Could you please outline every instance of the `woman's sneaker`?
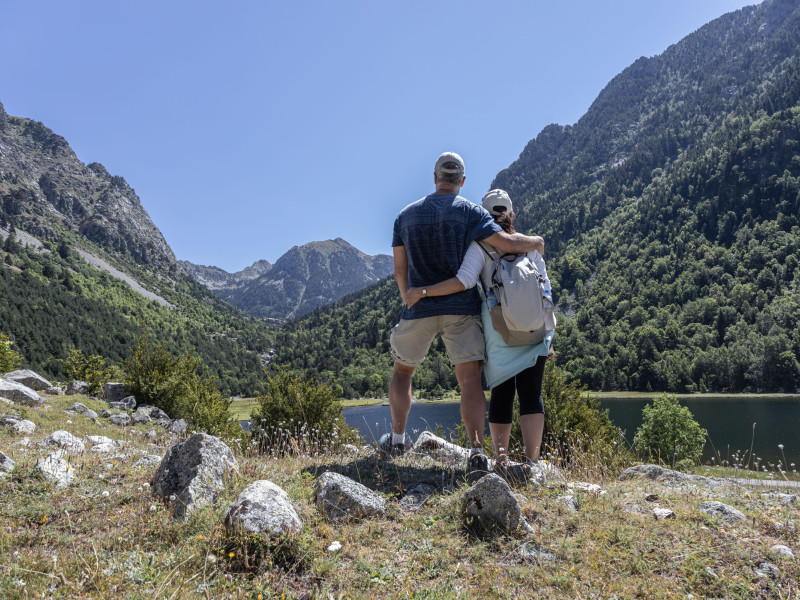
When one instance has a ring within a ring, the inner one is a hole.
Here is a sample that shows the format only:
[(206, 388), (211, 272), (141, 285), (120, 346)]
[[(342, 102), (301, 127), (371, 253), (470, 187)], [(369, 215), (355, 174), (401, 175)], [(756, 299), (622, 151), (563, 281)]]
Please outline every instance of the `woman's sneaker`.
[(468, 460), (467, 467), (468, 473), (487, 473), (489, 469), (488, 466), (488, 459), (482, 452), (471, 454)]
[(411, 446), (411, 440), (407, 433), (404, 436), (404, 443), (392, 444), (392, 433), (390, 432), (382, 436), (379, 441), (379, 448), (385, 458), (396, 458), (404, 455), (406, 451), (406, 448)]

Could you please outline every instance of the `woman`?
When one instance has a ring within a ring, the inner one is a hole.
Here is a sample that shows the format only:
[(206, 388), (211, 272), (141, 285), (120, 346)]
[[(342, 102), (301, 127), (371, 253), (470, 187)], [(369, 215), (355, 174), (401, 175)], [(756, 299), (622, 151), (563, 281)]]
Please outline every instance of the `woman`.
[[(509, 479), (523, 479), (533, 473), (532, 465), (538, 461), (544, 425), (544, 408), (541, 393), (545, 361), (555, 356), (552, 347), (552, 331), (538, 344), (522, 346), (508, 346), (491, 325), (490, 309), (498, 303), (490, 289), (494, 259), (500, 255), (494, 248), (473, 242), (469, 248), (456, 277), (425, 288), (425, 296), (440, 296), (458, 292), (475, 285), (479, 278), (485, 291), (482, 313), (487, 359), (483, 372), (491, 391), (489, 423), (496, 458), (495, 471)], [(493, 190), (484, 195), (482, 206), (495, 217), (495, 221), (508, 233), (515, 233), (513, 223), (515, 216), (509, 196), (504, 190)], [(521, 429), (527, 462), (523, 465), (510, 465), (507, 452), (512, 424), (514, 393), (519, 396)], [(547, 276), (544, 260), (539, 252), (534, 251), (528, 254), (544, 279), (546, 294), (552, 303), (550, 282)], [(423, 288), (409, 288), (404, 299), (409, 308), (423, 297)]]

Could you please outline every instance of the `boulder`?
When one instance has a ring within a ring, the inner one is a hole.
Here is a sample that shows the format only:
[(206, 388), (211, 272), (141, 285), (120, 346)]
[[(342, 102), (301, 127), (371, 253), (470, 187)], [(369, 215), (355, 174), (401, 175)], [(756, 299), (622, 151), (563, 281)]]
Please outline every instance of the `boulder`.
[(35, 466), (35, 470), (41, 473), (47, 481), (52, 482), (55, 486), (60, 488), (69, 486), (74, 480), (74, 474), (70, 464), (62, 458), (59, 451), (37, 461)]
[(452, 463), (465, 462), (469, 455), (469, 450), (447, 441), (435, 435), (429, 431), (423, 431), (419, 436), (413, 446), (412, 451), (419, 454), (426, 454), (443, 461)]
[(707, 501), (700, 504), (699, 508), (701, 512), (705, 513), (713, 517), (724, 521), (730, 523), (747, 520), (744, 514), (738, 510), (730, 506), (717, 501)]
[(12, 473), (15, 463), (13, 460), (4, 453), (0, 451), (0, 475), (7, 473)]
[(6, 398), (14, 403), (34, 407), (40, 406), (45, 401), (36, 391), (24, 385), (5, 379), (0, 379), (0, 397)]
[(315, 484), (315, 501), (318, 508), (326, 520), (335, 521), (346, 520), (385, 514), (386, 507), (384, 498), (359, 483), (340, 474), (332, 472), (325, 472), (320, 476)]
[(4, 425), (16, 434), (21, 435), (30, 435), (35, 432), (36, 426), (32, 421), (9, 416), (0, 417), (0, 424)]
[(510, 532), (521, 530), (525, 532), (533, 532), (533, 529), (524, 518), (518, 501), (507, 482), (496, 474), (492, 473), (483, 477), (462, 495), (462, 504), (466, 513), (479, 519), (493, 523)]
[(790, 558), (794, 558), (794, 552), (788, 547), (784, 545), (777, 544), (770, 547), (770, 553), (780, 557)]
[(183, 435), (187, 432), (189, 424), (185, 419), (176, 419), (171, 421), (167, 426), (166, 424), (166, 428), (171, 434), (179, 436)]
[(199, 433), (192, 436), (185, 441), (170, 448), (152, 478), (152, 489), (154, 495), (164, 498), (176, 497), (173, 503), (173, 513), (176, 518), (185, 518), (188, 513), (208, 505), (217, 497), (224, 487), (225, 478), (238, 469), (238, 464), (230, 448), (218, 438), (210, 435)]
[(124, 383), (114, 382), (110, 382), (103, 385), (103, 399), (108, 403), (120, 401), (128, 395), (125, 389), (126, 387)]
[(110, 408), (121, 410), (133, 410), (136, 406), (136, 400), (134, 396), (127, 396), (117, 401), (109, 401), (108, 403)]
[(51, 382), (33, 371), (27, 369), (23, 369), (7, 373), (2, 377), (5, 379), (25, 386), (35, 391), (45, 391), (52, 387)]
[(83, 415), (91, 419), (96, 419), (98, 416), (98, 414), (81, 403), (74, 403), (70, 408), (70, 410)]
[(120, 413), (118, 414), (114, 414), (109, 417), (109, 421), (114, 424), (120, 426), (127, 426), (131, 424), (131, 418), (128, 414), (124, 413)]
[(87, 382), (74, 380), (69, 383), (64, 394), (69, 395), (87, 395), (89, 391), (89, 385)]
[(82, 452), (86, 449), (84, 443), (78, 438), (66, 431), (62, 430), (59, 430), (54, 432), (39, 442), (39, 446), (46, 447), (52, 447), (59, 448), (72, 453)]
[(168, 415), (164, 411), (157, 407), (150, 405), (140, 405), (131, 416), (134, 423), (146, 423), (151, 421), (155, 421), (165, 423), (169, 423), (170, 420)]
[(223, 521), (227, 530), (231, 532), (243, 532), (255, 534), (278, 535), (282, 533), (296, 532), (301, 529), (302, 523), (287, 493), (273, 482), (266, 480), (261, 480), (252, 483), (246, 487), (228, 509)]

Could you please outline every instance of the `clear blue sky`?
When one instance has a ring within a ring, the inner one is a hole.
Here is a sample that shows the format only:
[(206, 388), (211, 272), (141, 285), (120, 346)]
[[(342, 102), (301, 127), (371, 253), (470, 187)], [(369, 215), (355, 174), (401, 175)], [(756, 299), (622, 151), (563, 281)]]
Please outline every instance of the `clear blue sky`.
[(549, 123), (571, 124), (578, 120), (608, 81), (640, 56), (654, 56), (715, 17), (755, 2), (738, 0), (577, 0), (570, 2), (522, 1), (275, 1), (209, 2), (200, 0), (115, 2), (107, 0), (5, 2), (0, 23), (0, 99), (9, 114), (37, 119), (68, 140), (82, 162), (102, 162), (112, 174), (125, 176), (179, 258), (236, 271), (263, 257), (272, 262), (292, 246), (340, 236), (368, 254), (390, 253), (392, 219), (403, 206), (432, 191), (432, 167), (440, 151), (455, 150), (465, 158), (468, 179), (462, 194), (478, 202), (496, 174), (516, 159), (528, 141)]

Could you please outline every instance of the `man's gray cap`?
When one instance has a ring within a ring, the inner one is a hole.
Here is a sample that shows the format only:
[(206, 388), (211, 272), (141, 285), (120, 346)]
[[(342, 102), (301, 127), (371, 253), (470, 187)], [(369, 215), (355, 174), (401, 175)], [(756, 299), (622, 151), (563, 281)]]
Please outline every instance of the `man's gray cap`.
[(465, 173), (465, 168), (463, 160), (457, 153), (451, 152), (444, 152), (437, 159), (435, 167), (435, 173)]
[(503, 190), (497, 188), (486, 193), (482, 200), (482, 205), (488, 212), (494, 216), (498, 216), (506, 212), (510, 212), (513, 210), (512, 203), (508, 194)]

